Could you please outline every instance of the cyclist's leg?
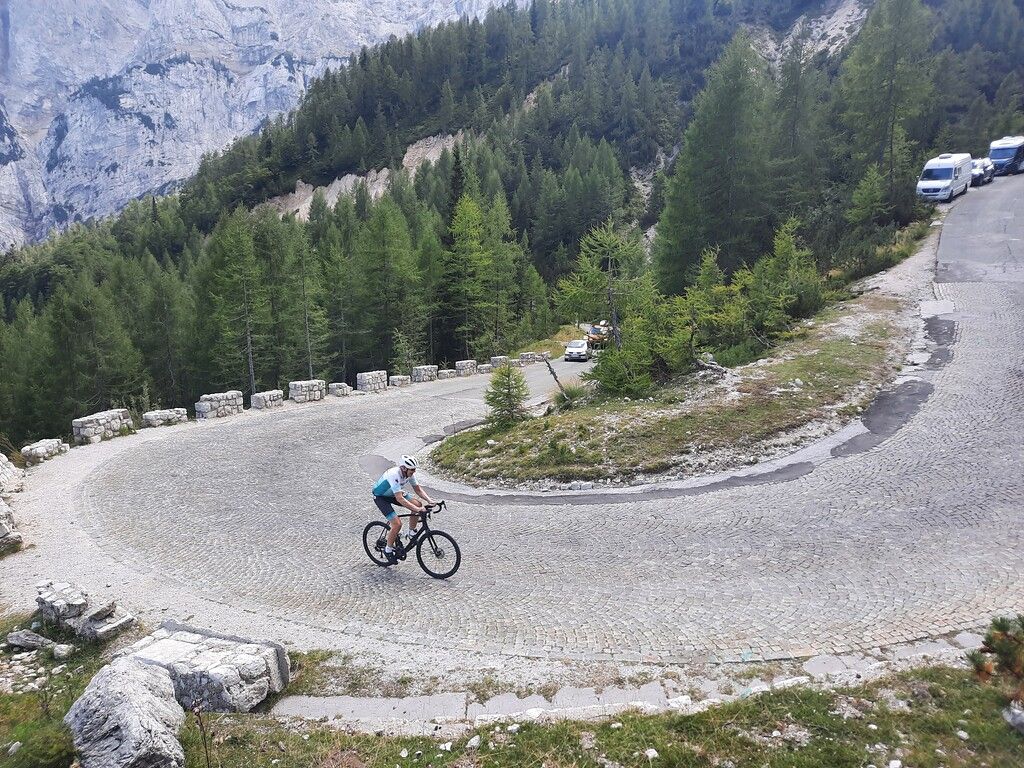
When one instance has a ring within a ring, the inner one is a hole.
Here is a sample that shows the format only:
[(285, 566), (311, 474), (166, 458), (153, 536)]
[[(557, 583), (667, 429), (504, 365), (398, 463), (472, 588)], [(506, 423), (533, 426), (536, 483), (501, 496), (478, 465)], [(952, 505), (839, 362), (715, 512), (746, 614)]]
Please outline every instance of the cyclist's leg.
[(401, 529), (401, 520), (398, 516), (395, 506), (395, 502), (393, 497), (374, 496), (374, 502), (385, 518), (388, 522), (390, 527), (387, 536), (387, 547), (393, 547), (396, 539)]
[[(410, 512), (409, 523), (409, 530), (410, 534), (413, 534), (417, 528), (419, 523), (419, 515), (414, 512)], [(404, 498), (414, 504), (421, 503), (418, 499), (410, 494), (406, 493)]]

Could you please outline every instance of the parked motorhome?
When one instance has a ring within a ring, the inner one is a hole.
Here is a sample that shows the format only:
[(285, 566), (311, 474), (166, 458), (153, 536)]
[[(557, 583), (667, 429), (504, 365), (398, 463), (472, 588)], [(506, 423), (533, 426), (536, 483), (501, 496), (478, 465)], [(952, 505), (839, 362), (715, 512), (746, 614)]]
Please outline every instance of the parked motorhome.
[(958, 195), (966, 192), (971, 185), (972, 179), (972, 155), (965, 153), (954, 154), (946, 153), (927, 161), (917, 184), (917, 194), (926, 200), (948, 202)]
[(1024, 136), (1008, 136), (991, 142), (989, 156), (995, 166), (995, 175), (1001, 175), (1017, 174), (1024, 171)]

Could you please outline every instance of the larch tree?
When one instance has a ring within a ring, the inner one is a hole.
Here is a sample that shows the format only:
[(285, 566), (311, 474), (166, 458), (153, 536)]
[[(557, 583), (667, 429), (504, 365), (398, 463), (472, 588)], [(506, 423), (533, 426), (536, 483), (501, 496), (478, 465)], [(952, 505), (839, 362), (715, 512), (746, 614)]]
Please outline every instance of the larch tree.
[(840, 90), (845, 108), (841, 117), (849, 133), (852, 150), (861, 172), (873, 163), (877, 163), (886, 180), (888, 201), (897, 216), (905, 221), (914, 204), (912, 184), (899, 173), (907, 160), (902, 154), (909, 151), (906, 129), (908, 121), (920, 114), (927, 104), (931, 89), (930, 66), (934, 27), (931, 14), (920, 0), (881, 0), (872, 11), (858, 36), (844, 65), (840, 83)]

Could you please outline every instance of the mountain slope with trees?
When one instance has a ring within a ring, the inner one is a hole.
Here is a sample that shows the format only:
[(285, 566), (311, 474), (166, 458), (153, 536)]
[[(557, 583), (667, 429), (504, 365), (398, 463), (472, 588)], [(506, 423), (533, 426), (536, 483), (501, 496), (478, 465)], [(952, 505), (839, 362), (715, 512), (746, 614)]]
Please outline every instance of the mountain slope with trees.
[[(526, 7), (506, 6), (365, 50), (314, 84), (298, 110), (207, 160), (179, 194), (134, 202), (116, 219), (78, 227), (47, 243), (9, 253), (0, 263), (5, 322), (0, 327), (0, 429), (12, 442), (67, 432), (69, 419), (116, 403), (137, 406), (190, 404), (202, 393), (235, 387), (251, 392), (313, 375), (352, 380), (356, 371), (485, 356), (546, 336), (571, 308), (554, 289), (576, 267), (581, 240), (600, 227), (635, 252), (638, 224), (658, 223), (651, 268), (643, 257), (633, 268), (645, 299), (623, 312), (624, 352), (606, 356), (605, 368), (649, 384), (685, 367), (699, 350), (743, 346), (754, 355), (791, 316), (814, 309), (792, 299), (795, 283), (831, 270), (853, 274), (871, 269), (878, 246), (916, 215), (910, 182), (921, 155), (934, 147), (983, 148), (993, 134), (1021, 128), (1022, 1), (1000, 0), (1000, 35), (972, 14), (990, 15), (989, 4), (968, 0), (882, 0), (846, 57), (808, 56), (796, 45), (777, 72), (769, 72), (739, 31), (744, 24), (785, 25), (820, 2), (671, 0), (537, 0)], [(293, 188), (298, 178), (321, 185), (343, 174), (399, 164), (407, 144), (429, 135), (467, 128), (472, 138), (410, 176), (396, 172), (387, 195), (374, 202), (364, 185), (330, 209), (318, 196), (305, 223), (281, 217), (260, 203)], [(649, 165), (682, 146), (673, 169), (657, 174), (649, 203), (630, 180), (630, 169)], [(695, 282), (716, 296), (734, 295), (710, 321), (686, 295)], [(758, 255), (772, 251), (778, 230), (794, 242), (786, 267), (758, 265)], [(884, 112), (864, 107), (880, 84), (893, 94)], [(590, 266), (604, 273), (617, 258)]]

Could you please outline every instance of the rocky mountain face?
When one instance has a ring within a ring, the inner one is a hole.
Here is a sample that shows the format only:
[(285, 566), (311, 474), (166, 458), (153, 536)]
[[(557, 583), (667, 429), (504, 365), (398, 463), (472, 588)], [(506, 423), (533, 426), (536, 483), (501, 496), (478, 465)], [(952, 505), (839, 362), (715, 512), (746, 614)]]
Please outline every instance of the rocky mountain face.
[(195, 171), (203, 154), (222, 149), (235, 138), (257, 130), (264, 121), (295, 107), (311, 80), (362, 46), (464, 14), (482, 14), (493, 0), (45, 0), (0, 0), (0, 251), (44, 237), (54, 227), (115, 212), (131, 200), (149, 192), (169, 189)]

